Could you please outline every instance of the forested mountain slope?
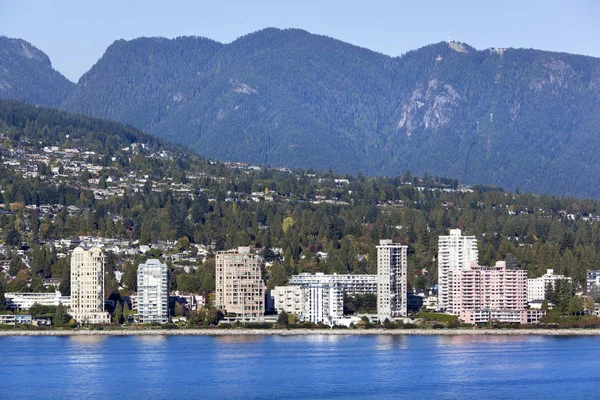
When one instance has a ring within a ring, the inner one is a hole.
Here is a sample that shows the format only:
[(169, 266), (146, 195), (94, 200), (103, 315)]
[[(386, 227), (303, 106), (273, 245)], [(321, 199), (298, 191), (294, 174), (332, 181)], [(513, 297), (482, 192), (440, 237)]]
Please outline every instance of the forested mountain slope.
[(62, 103), (65, 110), (121, 121), (168, 140), (182, 143), (211, 158), (284, 166), (331, 169), (339, 172), (398, 175), (407, 171), (452, 177), (470, 183), (483, 183), (538, 193), (599, 197), (600, 193), (600, 143), (597, 136), (600, 125), (600, 60), (588, 57), (526, 49), (491, 49), (479, 51), (465, 44), (441, 42), (394, 58), (326, 37), (295, 29), (283, 30), (269, 28), (242, 37), (227, 45), (203, 38), (185, 37), (175, 39), (149, 38), (114, 42)]
[(58, 107), (66, 97), (73, 89), (75, 85), (53, 68), (47, 55), (24, 40), (8, 38), (0, 35), (0, 98), (19, 100), (38, 105), (53, 107)]

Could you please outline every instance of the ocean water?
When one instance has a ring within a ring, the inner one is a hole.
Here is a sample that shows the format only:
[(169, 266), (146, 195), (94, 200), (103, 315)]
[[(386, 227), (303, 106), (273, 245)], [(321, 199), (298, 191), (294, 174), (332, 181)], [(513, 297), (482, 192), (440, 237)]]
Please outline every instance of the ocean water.
[(0, 399), (214, 399), (289, 399), (322, 398), (349, 399), (368, 398), (399, 399), (600, 399), (600, 337), (478, 336), (324, 336), (250, 336), (212, 337), (195, 336), (173, 337), (162, 336), (142, 337), (0, 337)]

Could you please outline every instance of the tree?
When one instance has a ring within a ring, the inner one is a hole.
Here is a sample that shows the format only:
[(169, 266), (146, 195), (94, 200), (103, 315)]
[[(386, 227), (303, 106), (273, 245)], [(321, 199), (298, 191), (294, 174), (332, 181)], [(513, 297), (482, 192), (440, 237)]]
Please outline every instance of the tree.
[(120, 301), (117, 301), (117, 304), (115, 308), (113, 318), (113, 322), (117, 324), (121, 324), (123, 319), (123, 309)]
[(126, 300), (123, 309), (123, 315), (124, 321), (126, 324), (129, 320), (130, 316), (130, 309), (127, 301)]
[(289, 323), (289, 318), (288, 314), (284, 311), (281, 311), (279, 314), (277, 322), (279, 326), (283, 328), (287, 328)]
[(49, 308), (46, 306), (42, 305), (38, 303), (34, 303), (29, 309), (29, 313), (33, 316), (38, 316), (49, 313)]
[(276, 261), (269, 269), (269, 277), (267, 285), (271, 290), (276, 286), (281, 286), (286, 285), (288, 281), (288, 277), (286, 272), (286, 268), (280, 263)]
[(68, 321), (70, 319), (67, 313), (66, 307), (61, 303), (60, 302), (56, 309), (53, 320), (54, 325), (60, 327), (65, 325)]
[(0, 279), (0, 311), (4, 311), (8, 309), (7, 301), (5, 297), (5, 290), (4, 283), (3, 279)]
[(282, 229), (284, 233), (287, 233), (290, 228), (294, 226), (294, 221), (292, 217), (287, 217), (283, 220), (282, 225)]
[(5, 243), (10, 246), (14, 247), (22, 245), (21, 244), (21, 236), (19, 232), (15, 229), (10, 229), (6, 234)]

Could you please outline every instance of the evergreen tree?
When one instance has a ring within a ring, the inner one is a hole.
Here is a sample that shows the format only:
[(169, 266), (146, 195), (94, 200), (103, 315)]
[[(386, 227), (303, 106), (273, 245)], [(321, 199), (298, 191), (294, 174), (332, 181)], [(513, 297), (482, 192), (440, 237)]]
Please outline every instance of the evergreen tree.
[(58, 303), (60, 304), (56, 307), (56, 309), (54, 317), (54, 325), (58, 326), (59, 327), (64, 326), (65, 323), (68, 322), (68, 316), (66, 308), (62, 303)]
[(129, 321), (130, 315), (130, 309), (127, 301), (125, 301), (123, 309), (123, 318), (125, 323), (127, 323)]
[(289, 320), (288, 315), (285, 311), (281, 311), (278, 316), (277, 322), (280, 327), (283, 328), (287, 328), (289, 323)]
[(123, 308), (120, 301), (117, 301), (113, 316), (113, 322), (116, 324), (121, 324), (123, 320)]
[(7, 302), (7, 301), (5, 297), (5, 288), (3, 279), (0, 279), (0, 311), (4, 311), (8, 309)]

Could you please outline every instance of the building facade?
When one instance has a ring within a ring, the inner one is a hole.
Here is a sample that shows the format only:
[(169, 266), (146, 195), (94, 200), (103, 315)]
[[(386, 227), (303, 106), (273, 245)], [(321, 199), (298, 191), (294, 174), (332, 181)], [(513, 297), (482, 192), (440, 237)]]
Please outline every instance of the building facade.
[(277, 287), (271, 291), (275, 309), (279, 312), (284, 312), (297, 314), (300, 320), (317, 324), (322, 323), (330, 326), (337, 325), (339, 321), (343, 319), (343, 295), (347, 288), (355, 288), (359, 285), (355, 279), (344, 279), (348, 275), (328, 275), (321, 273), (315, 274), (302, 274), (293, 276), (288, 286)]
[(539, 322), (540, 318), (546, 315), (546, 311), (542, 310), (465, 310), (461, 311), (459, 318), (462, 322), (475, 325), (476, 324), (485, 324), (497, 321), (496, 322), (522, 324), (534, 324)]
[(377, 292), (377, 275), (361, 275), (331, 274), (317, 273), (313, 274), (307, 273), (302, 273), (297, 275), (293, 275), (290, 279), (288, 284), (290, 285), (301, 286), (323, 281), (324, 280), (337, 283), (341, 286), (343, 292), (350, 295), (362, 295), (370, 293), (375, 295)]
[(438, 240), (438, 308), (442, 311), (453, 313), (452, 306), (452, 277), (451, 272), (459, 271), (468, 267), (470, 263), (478, 261), (478, 254), (477, 241), (475, 236), (463, 236), (460, 229), (451, 229), (449, 235), (440, 236)]
[(376, 246), (377, 250), (377, 311), (379, 321), (391, 320), (395, 318), (407, 316), (407, 246), (395, 243), (390, 240), (381, 240), (380, 245)]
[(538, 278), (528, 279), (527, 282), (527, 301), (530, 302), (544, 300), (546, 297), (546, 290), (550, 284), (554, 289), (556, 280), (566, 280), (571, 281), (571, 277), (566, 277), (563, 275), (556, 275), (553, 273), (553, 269), (548, 269), (547, 273)]
[(138, 266), (137, 281), (138, 292), (137, 293), (137, 313), (140, 323), (150, 323), (154, 322), (161, 323), (167, 323), (169, 318), (168, 267), (156, 259), (150, 259)]
[(35, 303), (45, 306), (57, 306), (60, 304), (68, 308), (70, 307), (70, 296), (62, 296), (58, 290), (53, 293), (6, 293), (5, 297), (7, 301), (7, 305), (10, 309), (27, 310)]
[(596, 297), (600, 295), (600, 270), (587, 270), (587, 294), (590, 296)]
[(237, 249), (217, 252), (216, 257), (216, 275), (215, 306), (227, 314), (235, 314), (245, 320), (258, 320), (263, 319), (265, 310), (264, 287), (261, 272), (262, 260), (258, 255), (251, 253), (249, 247), (238, 247)]
[(494, 267), (480, 266), (473, 262), (468, 268), (457, 271), (451, 272), (452, 292), (452, 310), (454, 314), (459, 316), (463, 322), (472, 323), (477, 323), (486, 318), (508, 323), (515, 322), (519, 323), (529, 318), (527, 313), (518, 313), (526, 310), (527, 302), (527, 284), (526, 271), (518, 268), (507, 268), (505, 261), (498, 261)]
[(104, 311), (104, 255), (101, 249), (97, 247), (86, 249), (78, 247), (73, 250), (71, 257), (71, 302), (70, 311), (77, 322), (94, 324), (110, 322), (110, 318), (109, 313)]
[(343, 290), (340, 283), (334, 281), (325, 281), (321, 282), (317, 282), (302, 286), (302, 293), (304, 308), (301, 318), (302, 320), (318, 324), (320, 322), (330, 326), (337, 325), (339, 320), (343, 319)]
[(290, 313), (298, 315), (301, 319), (304, 312), (304, 299), (301, 286), (290, 285), (286, 286), (277, 286), (269, 292), (273, 300), (273, 308), (279, 313), (283, 311), (289, 314)]

